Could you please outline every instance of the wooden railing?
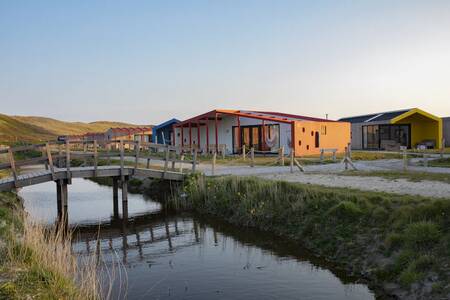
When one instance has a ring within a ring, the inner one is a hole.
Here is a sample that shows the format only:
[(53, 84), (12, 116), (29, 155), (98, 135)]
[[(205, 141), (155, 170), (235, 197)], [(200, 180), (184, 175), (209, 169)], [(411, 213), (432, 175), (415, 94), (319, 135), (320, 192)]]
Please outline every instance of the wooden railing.
[[(118, 141), (60, 142), (51, 142), (43, 144), (38, 144), (0, 149), (0, 155), (7, 155), (7, 160), (4, 162), (0, 162), (0, 170), (10, 170), (16, 186), (19, 173), (21, 167), (40, 165), (44, 164), (47, 171), (50, 170), (53, 179), (55, 176), (55, 168), (65, 168), (67, 172), (67, 178), (70, 179), (71, 160), (79, 159), (83, 160), (83, 165), (87, 166), (90, 159), (94, 168), (94, 173), (96, 175), (100, 160), (106, 160), (107, 165), (111, 165), (111, 158), (119, 158), (120, 167), (123, 175), (126, 158), (134, 158), (133, 165), (135, 169), (139, 167), (140, 160), (142, 159), (147, 162), (145, 168), (150, 169), (150, 164), (151, 160), (164, 162), (163, 169), (164, 173), (169, 171), (169, 164), (171, 164), (171, 170), (175, 172), (175, 164), (180, 163), (179, 172), (183, 172), (185, 164), (191, 165), (191, 171), (196, 172), (197, 158), (197, 151), (194, 149), (191, 160), (186, 160), (180, 147), (135, 141), (122, 140)], [(21, 151), (24, 158), (18, 159), (16, 158)]]

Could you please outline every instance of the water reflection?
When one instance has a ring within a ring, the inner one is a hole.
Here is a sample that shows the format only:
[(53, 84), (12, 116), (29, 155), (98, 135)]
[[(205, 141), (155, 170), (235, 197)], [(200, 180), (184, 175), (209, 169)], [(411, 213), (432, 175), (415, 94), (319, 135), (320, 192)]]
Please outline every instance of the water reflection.
[[(127, 299), (374, 299), (373, 293), (364, 285), (335, 271), (332, 267), (312, 256), (297, 245), (263, 232), (240, 228), (207, 218), (186, 214), (178, 214), (162, 211), (159, 204), (146, 199), (139, 195), (129, 195), (130, 220), (113, 219), (112, 189), (84, 180), (73, 184), (69, 189), (69, 219), (72, 224), (77, 224), (73, 249), (80, 257), (100, 256), (110, 267), (120, 261), (126, 270), (127, 278)], [(21, 192), (29, 208), (31, 202), (41, 205), (39, 211), (53, 209), (56, 213), (56, 201), (41, 201), (55, 196), (54, 185), (43, 185), (33, 190), (25, 189)], [(123, 277), (116, 277), (114, 292), (115, 298), (122, 297)], [(86, 213), (86, 202), (90, 202), (90, 211)], [(54, 221), (47, 217), (48, 222)]]

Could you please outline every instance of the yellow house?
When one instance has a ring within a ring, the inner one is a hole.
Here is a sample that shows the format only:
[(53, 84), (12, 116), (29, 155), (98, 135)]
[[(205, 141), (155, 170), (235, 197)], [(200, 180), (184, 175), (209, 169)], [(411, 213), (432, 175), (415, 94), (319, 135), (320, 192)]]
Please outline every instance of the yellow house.
[(352, 117), (344, 118), (339, 121), (351, 122), (352, 140), (352, 148), (357, 149), (380, 150), (398, 150), (402, 147), (418, 149), (430, 149), (442, 147), (443, 133), (443, 123), (442, 119), (429, 113), (417, 108), (378, 113)]

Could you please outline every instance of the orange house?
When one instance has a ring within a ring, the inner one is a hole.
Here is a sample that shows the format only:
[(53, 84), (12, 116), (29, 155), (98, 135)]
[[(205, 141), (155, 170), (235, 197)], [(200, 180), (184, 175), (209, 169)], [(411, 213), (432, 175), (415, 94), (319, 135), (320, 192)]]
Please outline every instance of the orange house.
[(226, 154), (240, 154), (244, 145), (247, 149), (254, 148), (257, 153), (276, 153), (280, 147), (284, 147), (286, 153), (294, 152), (295, 156), (303, 156), (319, 154), (321, 149), (335, 149), (342, 153), (350, 142), (350, 123), (290, 114), (274, 112), (239, 110), (229, 110), (217, 109), (180, 122), (173, 125), (173, 135), (172, 140), (174, 145), (195, 148), (204, 153), (225, 150)]

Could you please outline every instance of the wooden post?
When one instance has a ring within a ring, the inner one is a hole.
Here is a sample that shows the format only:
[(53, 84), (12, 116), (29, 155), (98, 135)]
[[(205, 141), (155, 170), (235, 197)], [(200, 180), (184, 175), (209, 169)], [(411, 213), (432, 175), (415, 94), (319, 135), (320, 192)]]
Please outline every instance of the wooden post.
[(122, 184), (124, 180), (124, 145), (123, 140), (120, 140), (120, 173)]
[(281, 146), (279, 152), (280, 150), (280, 165), (283, 166), (284, 166), (285, 162), (284, 153), (284, 146)]
[(58, 180), (56, 184), (60, 187), (57, 187), (57, 199), (60, 203), (58, 207), (58, 210), (60, 207), (59, 215), (58, 213), (58, 218), (59, 222), (65, 224), (67, 227), (68, 219), (68, 188), (67, 181), (65, 180)]
[(333, 152), (333, 157), (332, 155), (333, 162), (336, 162), (336, 155), (337, 149), (334, 149)]
[(148, 170), (150, 167), (150, 160), (152, 159), (148, 158), (147, 159), (147, 165), (146, 166)]
[(213, 153), (212, 162), (212, 170), (211, 174), (214, 176), (215, 175), (215, 171), (216, 159), (217, 153), (215, 152)]
[(344, 160), (345, 166), (345, 170), (349, 169), (348, 168), (348, 163), (349, 151), (348, 147), (345, 147), (344, 159), (345, 161)]
[(165, 148), (165, 156), (164, 167), (164, 171), (163, 178), (167, 177), (166, 176), (166, 172), (168, 171), (168, 165), (170, 157), (169, 154), (169, 149), (167, 145)]
[[(47, 159), (46, 149), (42, 148), (41, 149), (42, 157)], [(45, 169), (48, 170), (48, 162), (49, 161), (45, 160)]]
[(209, 153), (209, 130), (208, 117), (205, 122), (206, 126), (206, 152)]
[(215, 113), (215, 152), (219, 151), (218, 150), (218, 122), (217, 113)]
[(87, 164), (87, 156), (86, 158), (87, 150), (87, 142), (83, 142), (83, 152), (84, 162), (84, 166), (88, 165)]
[(62, 193), (60, 180), (56, 182), (57, 200), (57, 213), (58, 219), (60, 219), (62, 215), (62, 195), (61, 195)]
[(135, 145), (136, 149), (135, 150), (135, 169), (139, 168), (138, 167), (140, 151), (141, 145), (141, 141), (139, 141), (141, 140), (137, 141), (137, 145)]
[(221, 148), (223, 149), (221, 149), (222, 159), (225, 160), (226, 145), (224, 143)]
[(352, 155), (352, 150), (351, 143), (348, 143), (347, 150), (348, 148), (348, 157), (351, 161)]
[(324, 157), (324, 149), (321, 149), (320, 152), (320, 162), (323, 163)]
[(295, 149), (291, 148), (290, 155), (290, 172), (293, 173), (294, 161), (294, 150)]
[(61, 168), (62, 166), (62, 144), (58, 144), (58, 157), (57, 164), (58, 168)]
[(404, 149), (403, 150), (403, 171), (407, 171), (408, 167), (408, 161), (406, 148)]
[(423, 163), (425, 168), (428, 168), (428, 158), (427, 154), (424, 153), (423, 156)]
[(14, 185), (17, 189), (18, 185), (18, 181), (17, 183), (18, 178), (17, 173), (14, 156), (14, 154), (10, 146), (8, 149), (8, 151), (9, 159), (12, 173), (14, 180)]
[(108, 142), (106, 142), (106, 147), (107, 161), (107, 165), (110, 165), (111, 163), (110, 158), (110, 154), (111, 144)]
[(194, 149), (193, 157), (192, 168), (192, 172), (195, 172), (196, 171), (197, 157), (197, 149)]
[(49, 143), (47, 143), (45, 144), (47, 159), (49, 166), (49, 168), (51, 172), (52, 180), (55, 180), (55, 175), (53, 161), (51, 153), (51, 149), (50, 148)]
[(246, 159), (246, 146), (244, 143), (242, 146), (242, 157), (245, 162)]
[(183, 173), (183, 168), (184, 154), (181, 154), (180, 158), (180, 162), (179, 171), (181, 173)]
[(97, 144), (97, 140), (94, 140), (94, 145), (93, 143), (94, 150), (93, 148), (94, 154), (94, 177), (98, 176), (97, 175), (98, 158), (98, 153), (97, 149), (98, 145)]
[(255, 164), (254, 157), (255, 159), (254, 154), (254, 147), (252, 147), (250, 151), (251, 162), (250, 165), (252, 167), (254, 167), (254, 162)]
[(70, 155), (70, 145), (68, 140), (66, 140), (66, 168), (67, 176), (66, 176), (69, 182), (71, 182), (71, 178), (70, 165), (71, 165), (70, 160), (71, 160)]
[(177, 158), (177, 154), (174, 150), (173, 152), (173, 160), (171, 162), (171, 170), (174, 171), (175, 171), (176, 160)]
[(128, 176), (124, 177), (125, 178), (121, 181), (122, 189), (122, 218), (125, 220), (129, 219), (128, 218), (128, 191), (127, 193), (128, 185), (127, 187), (128, 181)]
[(113, 177), (113, 212), (114, 218), (116, 218), (117, 219), (119, 215), (119, 210), (118, 205), (119, 207), (118, 200), (118, 194), (119, 182), (119, 178), (117, 177)]

